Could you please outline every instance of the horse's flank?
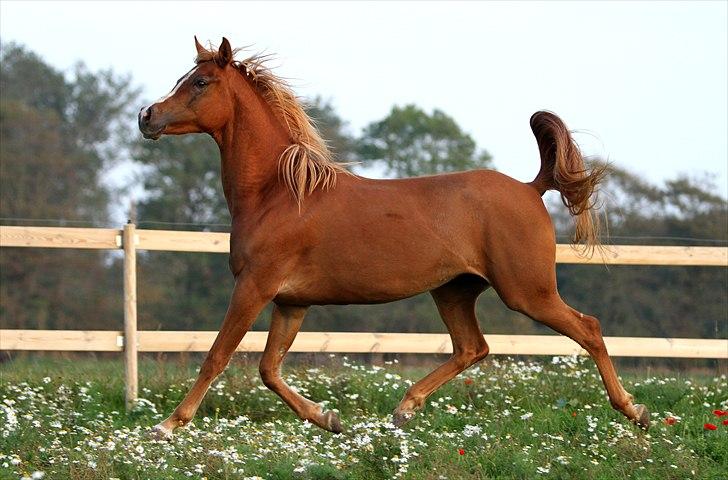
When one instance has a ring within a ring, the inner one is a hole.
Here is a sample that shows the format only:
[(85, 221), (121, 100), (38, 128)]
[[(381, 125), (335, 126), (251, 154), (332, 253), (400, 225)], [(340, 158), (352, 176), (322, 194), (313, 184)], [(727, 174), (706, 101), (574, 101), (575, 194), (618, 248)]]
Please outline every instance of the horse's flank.
[[(271, 107), (279, 119), (287, 127), (291, 143), (280, 156), (278, 167), (279, 176), (299, 206), (307, 195), (319, 188), (326, 190), (335, 186), (338, 173), (350, 174), (344, 164), (335, 162), (325, 140), (321, 136), (314, 122), (305, 111), (303, 106), (286, 81), (274, 74), (268, 65), (270, 55), (256, 54), (241, 60), (235, 60), (230, 64), (248, 80)], [(199, 52), (195, 60), (197, 64), (209, 61), (215, 61), (218, 53), (213, 47), (205, 51)]]

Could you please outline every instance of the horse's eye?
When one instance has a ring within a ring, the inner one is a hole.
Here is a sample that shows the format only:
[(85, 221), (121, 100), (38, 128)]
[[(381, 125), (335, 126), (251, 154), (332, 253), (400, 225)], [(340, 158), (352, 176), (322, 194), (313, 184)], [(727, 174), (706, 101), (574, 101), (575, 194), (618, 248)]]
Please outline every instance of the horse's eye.
[(195, 81), (194, 85), (199, 88), (203, 88), (208, 85), (208, 82), (204, 79), (200, 78)]

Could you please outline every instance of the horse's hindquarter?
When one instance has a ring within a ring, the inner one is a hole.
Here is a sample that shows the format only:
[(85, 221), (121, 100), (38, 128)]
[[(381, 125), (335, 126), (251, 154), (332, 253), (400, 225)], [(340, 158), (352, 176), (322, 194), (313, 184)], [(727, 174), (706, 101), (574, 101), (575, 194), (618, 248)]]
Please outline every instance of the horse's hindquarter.
[(477, 171), (464, 173), (400, 180), (375, 180), (342, 177), (336, 188), (328, 192), (322, 192), (309, 200), (317, 203), (311, 206), (302, 240), (312, 242), (299, 253), (280, 288), (277, 301), (304, 304), (350, 303), (380, 303), (408, 297), (434, 288), (462, 274), (472, 274), (486, 278), (486, 251), (488, 225), (492, 222), (502, 222), (504, 194), (512, 196), (508, 202), (517, 202), (529, 187), (495, 172)]

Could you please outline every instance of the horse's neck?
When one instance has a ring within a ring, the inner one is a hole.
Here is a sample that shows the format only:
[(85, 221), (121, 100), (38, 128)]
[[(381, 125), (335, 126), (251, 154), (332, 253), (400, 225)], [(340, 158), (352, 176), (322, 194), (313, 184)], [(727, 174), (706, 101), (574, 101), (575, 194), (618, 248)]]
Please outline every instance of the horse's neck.
[(267, 195), (271, 194), (279, 186), (278, 175), (278, 159), (290, 141), (288, 136), (271, 110), (259, 95), (251, 91), (238, 98), (233, 118), (221, 131), (213, 134), (221, 153), (221, 164), (223, 189), (232, 218), (248, 216), (257, 210)]

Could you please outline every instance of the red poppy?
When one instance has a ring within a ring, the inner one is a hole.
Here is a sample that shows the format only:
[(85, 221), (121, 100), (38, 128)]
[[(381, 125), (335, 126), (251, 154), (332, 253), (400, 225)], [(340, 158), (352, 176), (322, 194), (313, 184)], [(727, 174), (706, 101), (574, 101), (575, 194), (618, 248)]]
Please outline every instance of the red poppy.
[(470, 378), (466, 378), (464, 381), (465, 385), (471, 385), (473, 382), (474, 381)]
[(720, 410), (713, 410), (713, 414), (719, 417), (726, 415), (728, 415), (728, 411)]
[(664, 419), (664, 423), (667, 425), (675, 425), (677, 421), (677, 419), (673, 417), (667, 417)]
[(717, 426), (711, 423), (705, 423), (704, 425), (704, 429), (707, 430), (717, 430)]
[(576, 412), (572, 412), (572, 417), (576, 417), (577, 415), (577, 413)]
[(465, 454), (465, 450), (461, 448), (461, 449), (458, 450), (459, 455), (463, 455)]
[(722, 423), (724, 426), (728, 426), (728, 420), (723, 420)]

